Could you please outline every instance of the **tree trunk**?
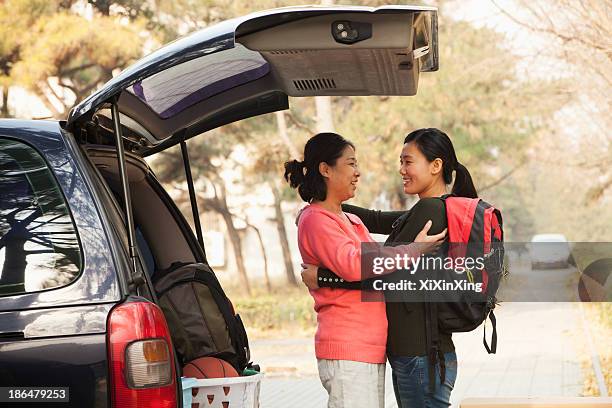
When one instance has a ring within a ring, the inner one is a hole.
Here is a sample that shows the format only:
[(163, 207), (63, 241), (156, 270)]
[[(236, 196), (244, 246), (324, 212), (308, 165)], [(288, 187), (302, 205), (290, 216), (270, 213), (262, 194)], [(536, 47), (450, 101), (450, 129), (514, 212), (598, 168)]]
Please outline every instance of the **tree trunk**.
[(47, 109), (50, 111), (53, 118), (58, 119), (64, 117), (64, 114), (57, 109), (50, 100), (45, 90), (42, 86), (37, 86), (36, 88), (36, 92)]
[(27, 265), (25, 246), (26, 245), (28, 232), (18, 221), (17, 225), (11, 229), (4, 238), (6, 243), (4, 247), (5, 253), (5, 257), (0, 280), (0, 286), (4, 286), (0, 293), (5, 289), (9, 293), (25, 292), (25, 272)]
[(299, 159), (300, 155), (297, 149), (288, 136), (285, 115), (283, 111), (278, 111), (280, 112), (276, 112), (277, 124), (279, 135), (283, 142), (286, 146), (289, 151), (290, 155), (293, 159)]
[(251, 228), (256, 233), (260, 246), (261, 252), (263, 257), (264, 265), (264, 279), (268, 294), (272, 292), (272, 288), (270, 279), (269, 274), (269, 269), (267, 255), (265, 249), (265, 245), (262, 238), (260, 230), (256, 227), (248, 222), (248, 220), (244, 219), (243, 220), (247, 226), (247, 227)]
[(274, 199), (275, 219), (284, 261), (287, 280), (290, 285), (297, 286), (297, 282), (294, 271), (291, 254), (284, 221), (284, 216), (281, 207), (281, 201), (282, 203), (280, 192), (276, 182), (269, 182), (270, 186), (272, 190)]
[(217, 199), (219, 206), (218, 210), (222, 216), (226, 224), (231, 244), (234, 251), (236, 264), (242, 284), (246, 293), (250, 296), (251, 294), (251, 290), (244, 262), (244, 259), (242, 251), (241, 238), (234, 224), (232, 215), (228, 208), (224, 186), (220, 184), (221, 194), (217, 195)]
[(250, 297), (251, 291), (245, 267), (244, 262), (241, 245), (241, 239), (236, 228), (234, 226), (231, 214), (229, 211), (222, 211), (221, 214), (226, 224), (228, 230), (228, 234), (234, 251), (235, 259), (240, 278), (245, 291)]
[[(251, 296), (251, 290), (244, 262), (242, 250), (242, 240), (233, 222), (234, 215), (231, 213), (227, 204), (226, 191), (223, 179), (214, 173), (210, 175), (213, 180), (212, 184), (214, 192), (214, 198), (208, 198), (198, 195), (200, 201), (204, 208), (214, 211), (221, 215), (225, 223), (234, 254), (236, 264), (241, 282), (244, 289), (245, 293)], [(183, 190), (185, 203), (187, 200), (187, 192)]]
[[(287, 280), (290, 285), (297, 286), (297, 282), (293, 267), (291, 254), (284, 222), (284, 216), (281, 207), (282, 200), (279, 187), (277, 181), (268, 182), (273, 194), (275, 214), (275, 219), (284, 261)], [(276, 112), (279, 135), (285, 144), (290, 153), (291, 157), (294, 159), (299, 159), (299, 152), (288, 136), (286, 122), (284, 112)]]
[(10, 117), (8, 106), (9, 87), (5, 86), (2, 90), (2, 107), (0, 113), (0, 117), (2, 117), (6, 118)]
[(331, 100), (331, 96), (315, 96), (315, 101), (317, 116), (317, 132), (335, 132), (335, 126), (334, 128), (332, 109)]

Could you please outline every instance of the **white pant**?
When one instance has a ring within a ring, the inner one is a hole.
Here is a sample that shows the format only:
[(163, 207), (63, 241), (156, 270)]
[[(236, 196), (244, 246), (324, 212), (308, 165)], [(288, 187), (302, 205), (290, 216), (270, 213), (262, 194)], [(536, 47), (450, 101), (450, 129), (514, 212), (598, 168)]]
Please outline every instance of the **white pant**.
[(377, 364), (343, 360), (317, 359), (320, 379), (329, 396), (328, 408), (384, 408), (385, 364)]

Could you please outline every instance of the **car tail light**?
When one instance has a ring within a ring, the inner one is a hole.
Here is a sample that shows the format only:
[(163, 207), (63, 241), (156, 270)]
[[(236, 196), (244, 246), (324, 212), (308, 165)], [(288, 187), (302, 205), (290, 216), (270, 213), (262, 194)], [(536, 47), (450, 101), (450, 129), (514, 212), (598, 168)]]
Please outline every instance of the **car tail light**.
[(109, 370), (112, 407), (117, 408), (131, 407), (164, 408), (176, 408), (178, 403), (173, 350), (166, 321), (161, 310), (154, 304), (144, 300), (128, 301), (117, 306), (111, 311), (108, 321), (107, 347), (109, 355)]
[(132, 343), (127, 347), (126, 354), (126, 375), (127, 383), (130, 388), (145, 388), (153, 386), (166, 385), (170, 384), (172, 379), (172, 367), (169, 354), (168, 346), (165, 340), (160, 339), (156, 340), (151, 340), (139, 341)]

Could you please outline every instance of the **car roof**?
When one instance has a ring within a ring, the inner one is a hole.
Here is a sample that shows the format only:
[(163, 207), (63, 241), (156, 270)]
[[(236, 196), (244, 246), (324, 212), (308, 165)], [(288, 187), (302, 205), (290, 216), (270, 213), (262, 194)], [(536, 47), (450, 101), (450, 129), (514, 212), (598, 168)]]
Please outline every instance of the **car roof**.
[(30, 140), (38, 138), (44, 138), (50, 141), (60, 141), (62, 138), (61, 129), (57, 120), (42, 120), (20, 119), (4, 118), (6, 119), (0, 119), (0, 136), (5, 136), (14, 137), (25, 140)]
[(554, 233), (547, 233), (545, 234), (537, 234), (533, 236), (531, 241), (534, 242), (567, 242), (567, 238), (562, 234)]

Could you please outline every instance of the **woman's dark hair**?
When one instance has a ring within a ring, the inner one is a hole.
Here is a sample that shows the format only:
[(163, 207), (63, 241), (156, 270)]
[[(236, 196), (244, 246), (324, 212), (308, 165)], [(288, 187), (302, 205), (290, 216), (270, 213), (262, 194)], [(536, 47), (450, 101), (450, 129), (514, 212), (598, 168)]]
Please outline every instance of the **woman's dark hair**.
[(355, 149), (353, 144), (338, 134), (326, 132), (318, 134), (309, 139), (304, 148), (304, 161), (293, 160), (285, 162), (284, 166), (285, 170), (284, 177), (289, 183), (292, 188), (297, 188), (300, 196), (304, 201), (309, 202), (313, 200), (322, 201), (326, 199), (327, 188), (323, 177), (319, 171), (319, 163), (324, 162), (331, 166), (334, 166), (346, 147), (350, 146)]
[(422, 128), (414, 131), (408, 134), (404, 140), (404, 144), (414, 142), (419, 149), (430, 162), (439, 157), (443, 163), (443, 179), (446, 184), (452, 183), (452, 171), (456, 171), (455, 181), (452, 190), (452, 194), (463, 197), (473, 198), (477, 198), (477, 193), (470, 174), (466, 167), (459, 163), (452, 143), (447, 134), (440, 130), (435, 128)]

